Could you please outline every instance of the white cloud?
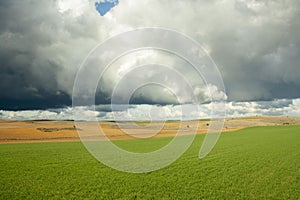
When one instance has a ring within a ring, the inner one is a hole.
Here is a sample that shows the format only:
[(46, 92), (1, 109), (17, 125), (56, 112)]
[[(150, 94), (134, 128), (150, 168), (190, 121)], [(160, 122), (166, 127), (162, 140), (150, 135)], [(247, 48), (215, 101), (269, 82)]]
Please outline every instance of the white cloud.
[[(211, 118), (212, 116), (217, 117), (223, 116), (219, 111), (224, 110), (224, 104), (216, 103), (214, 104), (202, 104), (197, 106), (192, 104), (176, 105), (167, 105), (163, 106), (153, 105), (121, 105), (111, 108), (111, 105), (102, 105), (96, 106), (96, 110), (93, 110), (89, 107), (77, 107), (74, 109), (70, 107), (61, 109), (41, 110), (19, 111), (8, 111), (0, 110), (0, 119), (5, 120), (36, 120), (40, 119), (59, 120), (72, 120), (74, 111), (80, 113), (78, 120), (92, 120), (96, 119), (100, 120), (147, 120), (182, 119), (186, 120)], [(285, 99), (280, 99), (272, 101), (250, 102), (229, 102), (225, 104), (226, 110), (226, 117), (234, 117), (259, 116), (296, 116), (300, 117), (300, 99), (295, 99), (291, 100)], [(211, 108), (214, 108), (215, 113), (211, 113)]]
[(196, 87), (194, 90), (195, 97), (196, 96), (200, 96), (200, 99), (204, 99), (202, 101), (208, 102), (213, 101), (223, 101), (227, 100), (227, 95), (216, 86), (211, 84), (206, 85), (208, 86), (200, 87)]

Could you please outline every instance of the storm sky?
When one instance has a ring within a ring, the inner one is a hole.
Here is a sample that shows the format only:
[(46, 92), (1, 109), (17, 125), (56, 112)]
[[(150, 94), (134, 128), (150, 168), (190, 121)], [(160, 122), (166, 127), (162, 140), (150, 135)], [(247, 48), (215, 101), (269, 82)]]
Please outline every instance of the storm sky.
[[(120, 0), (118, 5), (112, 9), (104, 16), (100, 16), (95, 7), (95, 1), (83, 0), (56, 0), (52, 1), (40, 0), (11, 0), (0, 2), (0, 110), (25, 110), (61, 108), (71, 106), (74, 80), (80, 65), (94, 47), (114, 35), (141, 27), (158, 27), (170, 29), (183, 33), (200, 43), (207, 51), (218, 67), (222, 76), (226, 90), (226, 99), (230, 102), (251, 102), (255, 101), (264, 102), (273, 102), (279, 99), (284, 99), (292, 104), (292, 100), (300, 98), (300, 2), (296, 0), (184, 0)], [(158, 60), (166, 60), (166, 63), (176, 63), (188, 78), (193, 79), (193, 72), (189, 73), (188, 67), (185, 63), (169, 57), (160, 52), (147, 52), (125, 57), (116, 62), (99, 83), (97, 98), (97, 104), (109, 104), (113, 85), (122, 78), (118, 74), (127, 63), (140, 64), (152, 57)], [(176, 104), (171, 94), (163, 94), (164, 90), (151, 87), (144, 87), (132, 102), (138, 104)], [(191, 103), (182, 85), (178, 85), (184, 103)], [(134, 78), (127, 78), (127, 85), (134, 84)], [(193, 86), (203, 87), (203, 82), (199, 81)]]

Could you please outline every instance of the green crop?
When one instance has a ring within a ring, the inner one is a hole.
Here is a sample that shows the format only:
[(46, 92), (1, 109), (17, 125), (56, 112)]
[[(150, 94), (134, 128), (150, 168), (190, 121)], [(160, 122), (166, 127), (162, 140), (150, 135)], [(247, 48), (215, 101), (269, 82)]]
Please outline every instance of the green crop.
[[(81, 143), (44, 143), (22, 144), (0, 144), (0, 199), (129, 199), (292, 199), (299, 200), (300, 194), (300, 126), (283, 126), (281, 127), (255, 127), (233, 132), (223, 133), (213, 151), (206, 158), (199, 160), (198, 154), (204, 135), (198, 135), (189, 150), (179, 159), (171, 165), (163, 169), (154, 172), (143, 174), (132, 174), (120, 172), (103, 165), (89, 154)], [(145, 152), (154, 150), (161, 147), (169, 142), (170, 138), (122, 141), (114, 141), (121, 147), (134, 152)]]

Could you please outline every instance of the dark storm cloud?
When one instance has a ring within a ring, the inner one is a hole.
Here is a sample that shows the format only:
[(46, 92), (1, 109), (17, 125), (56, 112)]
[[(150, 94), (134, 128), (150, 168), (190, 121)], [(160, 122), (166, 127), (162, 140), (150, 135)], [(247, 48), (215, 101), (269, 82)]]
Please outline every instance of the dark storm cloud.
[[(139, 1), (121, 1), (117, 9), (113, 9), (103, 17), (99, 16), (94, 6), (95, 1), (65, 0), (50, 1), (10, 0), (0, 2), (0, 109), (30, 109), (56, 107), (62, 107), (71, 105), (72, 90), (75, 76), (81, 62), (92, 48), (112, 35), (137, 27), (152, 26), (174, 29), (187, 34), (203, 44), (219, 67), (226, 87), (228, 99), (234, 101), (247, 101), (268, 100), (282, 98), (300, 98), (300, 2), (296, 0), (275, 1), (269, 0), (263, 1), (247, 0), (205, 1), (200, 0), (180, 1), (151, 0)], [(158, 98), (157, 90), (147, 89), (134, 99), (132, 103), (173, 103), (170, 96)], [(109, 82), (102, 86), (97, 96), (97, 103), (109, 103), (112, 90), (112, 84), (116, 79), (116, 72), (110, 72), (105, 79)], [(135, 83), (128, 79), (128, 85)], [(182, 99), (189, 99), (182, 94)], [(157, 55), (158, 60), (164, 58)], [(182, 64), (182, 70), (186, 65)]]
[[(70, 92), (64, 87), (60, 80), (67, 80), (72, 83), (75, 73), (73, 69), (70, 73), (67, 68), (78, 61), (67, 61), (71, 58), (67, 54), (72, 54), (76, 57), (76, 51), (68, 52), (73, 47), (70, 41), (86, 35), (70, 25), (66, 24), (68, 17), (64, 19), (58, 10), (55, 1), (1, 1), (0, 6), (0, 83), (0, 109), (29, 109), (40, 108), (59, 107), (71, 104)], [(76, 64), (72, 67), (76, 69)]]
[(39, 47), (51, 44), (54, 39), (38, 29), (43, 21), (51, 24), (49, 13), (46, 8), (42, 9), (42, 4), (37, 1), (34, 5), (24, 1), (2, 1), (0, 5), (0, 36), (1, 40), (0, 47), (0, 66), (1, 70), (0, 77), (0, 109), (18, 109), (41, 108), (46, 108), (50, 106), (60, 106), (66, 103), (70, 103), (70, 98), (57, 86), (56, 75), (61, 70), (63, 66), (53, 60), (47, 58), (47, 55), (43, 55), (39, 53)]

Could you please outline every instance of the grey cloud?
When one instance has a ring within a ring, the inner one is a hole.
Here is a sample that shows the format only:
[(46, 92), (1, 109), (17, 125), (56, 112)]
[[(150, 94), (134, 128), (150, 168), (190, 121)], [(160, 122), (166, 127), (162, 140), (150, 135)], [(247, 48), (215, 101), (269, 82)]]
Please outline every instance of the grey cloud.
[[(0, 109), (28, 109), (71, 106), (72, 89), (76, 73), (81, 62), (92, 48), (114, 34), (138, 27), (151, 26), (163, 27), (177, 30), (186, 34), (195, 39), (205, 47), (219, 67), (224, 80), (229, 101), (269, 100), (280, 98), (300, 98), (300, 92), (300, 36), (300, 2), (296, 0), (277, 1), (273, 0), (262, 1), (248, 0), (205, 1), (201, 0), (178, 1), (154, 0), (136, 1), (120, 0), (119, 5), (104, 17), (100, 17), (94, 7), (94, 2), (81, 0), (71, 1), (45, 1), (13, 0), (9, 1), (1, 1), (0, 6)], [(100, 86), (97, 98), (97, 103), (109, 103), (112, 86), (116, 81), (116, 73), (112, 70), (104, 79), (110, 81)], [(156, 98), (158, 91), (147, 88), (145, 96), (138, 95), (139, 99), (135, 103), (165, 103), (175, 103), (168, 100), (170, 96), (165, 99)], [(185, 74), (194, 80), (193, 73), (186, 70)], [(179, 69), (185, 69), (186, 65), (180, 62)], [(128, 84), (134, 84), (134, 80), (128, 80)], [(187, 88), (179, 87), (180, 91)], [(157, 59), (163, 58), (158, 55)]]

